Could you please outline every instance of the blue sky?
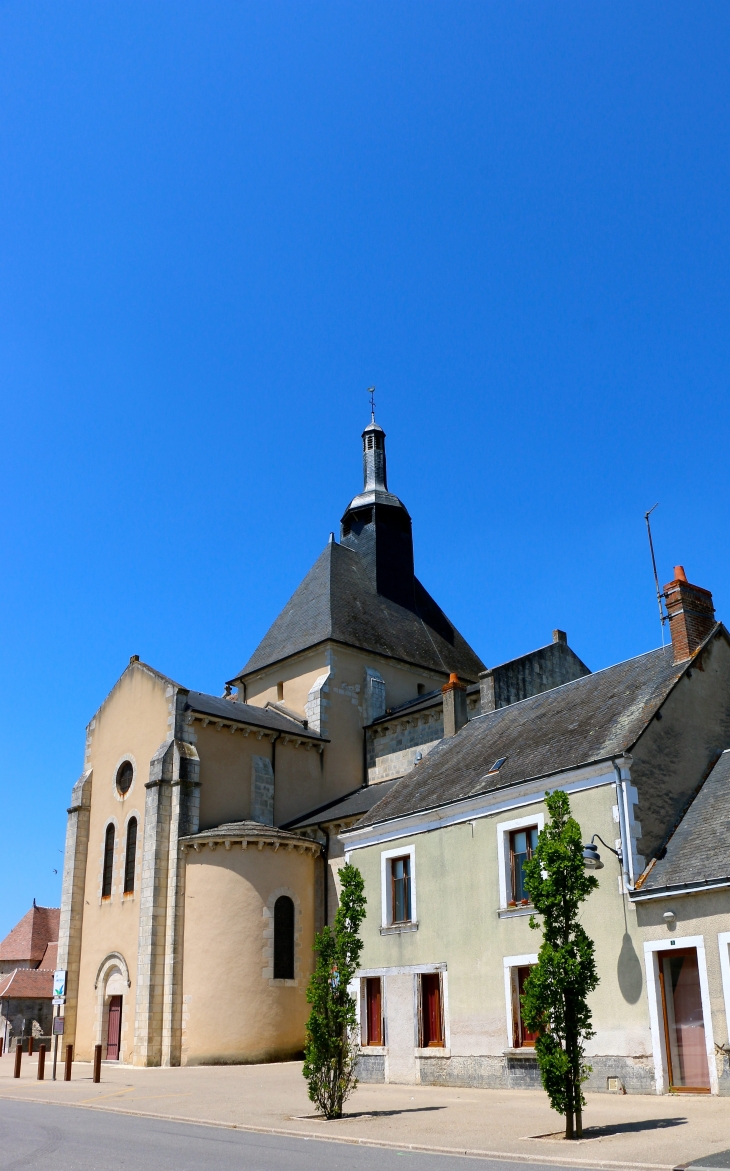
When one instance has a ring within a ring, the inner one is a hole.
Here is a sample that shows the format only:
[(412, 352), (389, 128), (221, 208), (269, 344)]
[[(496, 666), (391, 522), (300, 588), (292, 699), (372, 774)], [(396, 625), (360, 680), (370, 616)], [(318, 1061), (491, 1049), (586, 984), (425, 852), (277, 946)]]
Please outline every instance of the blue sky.
[(388, 434), (389, 480), (414, 517), (417, 573), (488, 665), (544, 644), (558, 625), (592, 669), (643, 652), (661, 641), (642, 513), (658, 500), (654, 534), (662, 582), (680, 561), (692, 580), (713, 590), (719, 618), (728, 619), (728, 376), (730, 367), (728, 188), (730, 9), (722, 3), (445, 2), (71, 2), (6, 0), (0, 7), (0, 378), (3, 424), (0, 604), (4, 741), (0, 765), (3, 847), (0, 857), (0, 934), (32, 903), (58, 904), (66, 805), (81, 766), (85, 725), (134, 652), (187, 686), (218, 692), (247, 657), (318, 554), (361, 481), (359, 432), (368, 420), (366, 387), (377, 384), (378, 419)]

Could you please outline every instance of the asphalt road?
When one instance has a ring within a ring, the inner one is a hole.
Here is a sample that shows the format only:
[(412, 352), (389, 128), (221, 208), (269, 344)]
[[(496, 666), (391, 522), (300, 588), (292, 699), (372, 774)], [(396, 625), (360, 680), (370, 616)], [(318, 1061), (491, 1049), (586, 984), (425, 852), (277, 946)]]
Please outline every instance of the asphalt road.
[[(296, 1165), (296, 1171), (409, 1171), (465, 1171), (476, 1165), (484, 1171), (545, 1171), (545, 1165), (444, 1156), (251, 1133), (51, 1105), (0, 1101), (0, 1171), (33, 1171), (36, 1167), (45, 1171), (219, 1171), (289, 1171)], [(582, 1171), (573, 1164), (568, 1171)]]

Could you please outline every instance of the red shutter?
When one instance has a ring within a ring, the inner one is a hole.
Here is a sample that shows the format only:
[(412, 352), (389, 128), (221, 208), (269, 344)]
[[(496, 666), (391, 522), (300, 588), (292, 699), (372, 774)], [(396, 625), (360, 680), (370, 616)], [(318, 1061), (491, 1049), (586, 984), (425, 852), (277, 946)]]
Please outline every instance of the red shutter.
[(422, 974), (422, 1015), (423, 1047), (443, 1047), (442, 1023), (440, 973)]
[(366, 985), (367, 1009), (367, 1045), (382, 1046), (382, 1016), (381, 993), (381, 981), (379, 977), (367, 978)]

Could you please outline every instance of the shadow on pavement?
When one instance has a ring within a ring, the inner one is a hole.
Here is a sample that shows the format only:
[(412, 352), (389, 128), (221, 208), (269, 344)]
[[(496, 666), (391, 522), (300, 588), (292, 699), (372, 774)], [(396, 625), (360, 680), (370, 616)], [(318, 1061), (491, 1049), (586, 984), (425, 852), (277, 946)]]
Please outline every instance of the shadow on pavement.
[[(584, 1126), (582, 1140), (575, 1141), (582, 1141), (622, 1134), (640, 1133), (644, 1131), (664, 1129), (684, 1125), (689, 1121), (686, 1117), (648, 1119), (630, 1122), (612, 1124), (600, 1126)], [(560, 1131), (530, 1137), (537, 1139), (553, 1139), (564, 1138), (564, 1132)]]

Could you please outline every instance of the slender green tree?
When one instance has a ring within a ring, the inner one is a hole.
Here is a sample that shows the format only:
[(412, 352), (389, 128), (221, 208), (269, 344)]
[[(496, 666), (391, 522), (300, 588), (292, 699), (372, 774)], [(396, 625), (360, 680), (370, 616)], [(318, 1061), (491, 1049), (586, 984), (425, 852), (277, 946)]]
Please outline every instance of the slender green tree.
[(550, 819), (540, 834), (534, 856), (525, 865), (525, 884), (540, 922), (531, 914), (530, 927), (542, 930), (543, 939), (537, 962), (526, 982), (522, 999), (522, 1015), (526, 1027), (537, 1034), (535, 1046), (542, 1082), (553, 1108), (566, 1117), (565, 1139), (582, 1138), (582, 1109), (586, 1102), (581, 1088), (592, 1068), (584, 1062), (584, 1041), (594, 1035), (588, 997), (598, 984), (593, 943), (579, 921), (579, 906), (598, 885), (596, 877), (585, 870), (580, 826), (571, 815), (569, 799), (565, 792), (557, 790), (545, 796)]
[(349, 991), (349, 985), (358, 969), (363, 943), (358, 934), (367, 909), (363, 878), (356, 867), (348, 863), (340, 870), (341, 890), (339, 904), (332, 927), (326, 926), (315, 938), (314, 949), (317, 954), (316, 966), (307, 988), (307, 999), (312, 1007), (307, 1025), (303, 1073), (308, 1083), (308, 1095), (328, 1120), (341, 1117), (345, 1100), (357, 1086), (355, 1072), (358, 1049), (356, 1039), (357, 1024), (355, 999)]

